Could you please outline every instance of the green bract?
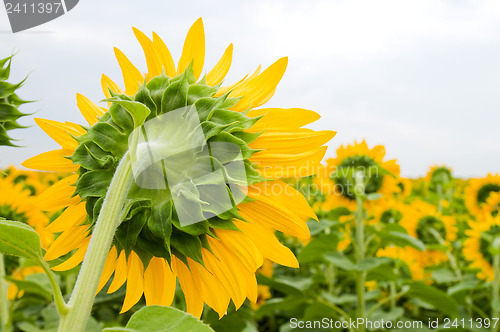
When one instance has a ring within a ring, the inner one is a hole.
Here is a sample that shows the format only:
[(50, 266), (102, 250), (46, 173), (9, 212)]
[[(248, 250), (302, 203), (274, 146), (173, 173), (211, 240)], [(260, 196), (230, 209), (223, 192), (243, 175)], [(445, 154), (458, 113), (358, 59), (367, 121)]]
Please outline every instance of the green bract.
[(12, 56), (0, 60), (0, 145), (9, 146), (17, 146), (11, 142), (14, 140), (7, 134), (7, 132), (14, 129), (25, 128), (16, 121), (21, 117), (26, 115), (28, 115), (19, 111), (18, 107), (23, 104), (29, 102), (18, 97), (15, 91), (22, 86), (24, 80), (16, 84), (12, 84), (7, 81), (10, 75), (10, 69)]
[[(185, 262), (187, 256), (202, 264), (201, 248), (210, 249), (205, 236), (214, 236), (213, 228), (236, 229), (232, 218), (244, 219), (238, 214), (236, 204), (246, 200), (245, 186), (264, 181), (248, 158), (257, 151), (247, 146), (260, 135), (243, 132), (260, 119), (230, 110), (239, 100), (225, 95), (214, 97), (219, 87), (206, 85), (204, 80), (196, 83), (190, 66), (183, 74), (170, 78), (163, 74), (142, 85), (134, 96), (112, 93), (111, 106), (95, 125), (86, 129), (87, 133), (77, 138), (79, 145), (71, 157), (72, 162), (81, 166), (75, 192), (85, 201), (88, 217), (86, 221), (91, 227), (95, 224), (108, 188), (118, 163), (127, 152), (134, 169), (135, 180), (129, 193), (121, 217), (121, 223), (114, 238), (114, 245), (128, 254), (133, 249), (146, 265), (152, 256), (162, 257), (170, 261), (171, 253)], [(231, 207), (217, 209), (220, 187), (230, 199)], [(228, 149), (213, 150), (221, 142), (236, 147), (238, 157)], [(229, 165), (238, 158), (244, 173), (236, 173)], [(184, 213), (197, 218), (186, 226), (179, 217)], [(175, 112), (177, 122), (160, 122)], [(141, 171), (147, 172), (146, 183), (141, 183)], [(197, 118), (197, 124), (187, 121), (191, 118)], [(195, 132), (202, 133), (192, 139)], [(171, 185), (175, 179), (175, 188)]]

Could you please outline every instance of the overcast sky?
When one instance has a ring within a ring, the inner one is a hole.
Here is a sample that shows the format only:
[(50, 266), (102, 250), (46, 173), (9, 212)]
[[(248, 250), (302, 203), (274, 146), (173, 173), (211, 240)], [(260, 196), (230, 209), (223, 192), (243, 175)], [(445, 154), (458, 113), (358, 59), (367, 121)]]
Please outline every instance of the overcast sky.
[[(234, 43), (233, 65), (225, 82), (234, 82), (261, 64), (266, 67), (282, 56), (289, 56), (288, 68), (269, 106), (309, 108), (323, 116), (312, 128), (336, 130), (338, 134), (329, 144), (328, 156), (334, 156), (337, 146), (366, 138), (369, 145), (384, 144), (389, 158), (398, 159), (403, 175), (414, 177), (424, 175), (429, 166), (437, 163), (450, 165), (458, 177), (480, 176), (500, 172), (500, 1), (432, 0), (357, 1), (353, 0), (321, 1), (218, 1), (114, 1), (82, 0), (75, 8), (60, 18), (29, 31), (12, 34), (4, 7), (0, 9), (0, 58), (7, 56), (15, 49), (18, 53), (14, 59), (11, 78), (16, 81), (31, 73), (26, 85), (19, 92), (22, 98), (39, 100), (20, 109), (29, 112), (37, 111), (36, 117), (84, 123), (77, 109), (75, 96), (78, 91), (96, 102), (103, 98), (99, 78), (103, 72), (121, 84), (122, 79), (113, 51), (113, 45), (119, 48), (143, 71), (147, 70), (141, 49), (130, 28), (134, 26), (149, 34), (154, 30), (163, 38), (177, 62), (188, 28), (199, 17), (203, 17), (206, 37), (206, 69), (214, 65), (229, 43)], [(0, 166), (18, 165), (25, 159), (58, 146), (34, 124), (33, 117), (28, 117), (21, 122), (34, 127), (11, 133), (14, 138), (22, 138), (22, 149), (0, 147)]]

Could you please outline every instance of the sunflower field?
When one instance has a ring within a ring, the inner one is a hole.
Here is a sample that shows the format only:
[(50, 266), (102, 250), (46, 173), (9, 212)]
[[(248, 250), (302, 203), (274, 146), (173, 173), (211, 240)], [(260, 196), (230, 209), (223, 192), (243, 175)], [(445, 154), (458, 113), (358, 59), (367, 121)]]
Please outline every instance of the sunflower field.
[[(312, 130), (306, 126), (321, 119), (316, 112), (300, 108), (264, 108), (274, 94), (289, 62), (283, 57), (262, 71), (260, 67), (234, 83), (223, 81), (231, 67), (233, 44), (229, 45), (215, 66), (204, 71), (205, 33), (201, 18), (189, 28), (180, 59), (175, 63), (164, 41), (154, 32), (149, 36), (134, 27), (133, 32), (144, 52), (147, 68), (138, 68), (117, 48), (113, 49), (123, 76), (123, 86), (104, 74), (101, 78), (104, 102), (98, 103), (78, 93), (75, 100), (85, 124), (35, 117), (34, 122), (61, 147), (31, 157), (18, 166), (12, 166), (0, 172), (0, 332), (156, 331), (215, 331), (219, 332), (295, 331), (500, 331), (500, 176), (495, 173), (468, 179), (457, 178), (447, 165), (431, 165), (425, 178), (402, 178), (397, 160), (387, 160), (385, 147), (361, 140), (339, 147), (331, 130)], [(23, 132), (18, 119), (32, 116), (21, 111), (26, 102), (16, 92), (26, 81), (14, 83), (9, 79), (14, 55), (0, 61), (0, 143), (5, 152), (18, 148), (9, 131)], [(325, 153), (328, 144), (334, 154)]]

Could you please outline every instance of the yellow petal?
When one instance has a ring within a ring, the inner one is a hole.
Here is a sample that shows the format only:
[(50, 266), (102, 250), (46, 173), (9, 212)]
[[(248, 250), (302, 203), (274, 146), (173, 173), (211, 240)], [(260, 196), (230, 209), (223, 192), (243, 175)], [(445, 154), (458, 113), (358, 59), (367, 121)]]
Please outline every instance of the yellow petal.
[(296, 258), (289, 248), (281, 244), (275, 236), (273, 231), (269, 228), (254, 222), (254, 223), (239, 221), (234, 222), (238, 228), (251, 239), (256, 246), (262, 253), (267, 258), (281, 265), (291, 267), (297, 268), (300, 267)]
[(212, 271), (219, 279), (224, 280), (223, 284), (227, 286), (227, 290), (233, 300), (236, 308), (240, 308), (246, 297), (247, 290), (245, 273), (251, 272), (245, 268), (241, 261), (228, 250), (221, 245), (219, 240), (208, 237), (209, 244), (217, 260), (217, 262), (213, 260), (208, 260)]
[(59, 144), (63, 148), (71, 150), (75, 150), (79, 143), (71, 136), (80, 136), (80, 133), (76, 131), (71, 127), (64, 124), (56, 121), (38, 118), (35, 118), (34, 120), (40, 128)]
[(118, 48), (114, 48), (115, 54), (116, 57), (121, 69), (125, 86), (125, 90), (126, 94), (130, 96), (135, 94), (139, 88), (139, 83), (143, 84), (144, 78), (140, 72), (129, 60)]
[(152, 78), (161, 74), (162, 70), (161, 64), (156, 54), (153, 46), (153, 42), (143, 33), (139, 30), (133, 27), (133, 31), (135, 35), (142, 47), (145, 55), (148, 70), (147, 79), (148, 81)]
[(173, 59), (170, 52), (165, 44), (161, 38), (153, 31), (153, 46), (158, 57), (160, 63), (163, 67), (163, 69), (168, 77), (174, 77), (176, 73), (175, 66)]
[(52, 267), (52, 270), (57, 271), (66, 271), (72, 269), (78, 265), (82, 262), (85, 256), (90, 240), (91, 237), (89, 235), (84, 241), (75, 253), (67, 260), (63, 263), (56, 266)]
[(144, 290), (143, 279), (143, 264), (141, 260), (137, 254), (133, 251), (129, 254), (128, 263), (128, 271), (127, 280), (126, 293), (123, 305), (120, 313), (123, 313), (127, 311), (141, 299)]
[(199, 281), (193, 279), (191, 273), (184, 263), (174, 256), (172, 256), (172, 267), (174, 272), (177, 276), (186, 301), (187, 312), (200, 319), (203, 309), (203, 301), (198, 290), (199, 288)]
[(118, 290), (125, 282), (127, 278), (127, 271), (128, 273), (127, 265), (127, 261), (124, 250), (122, 250), (119, 255), (117, 261), (116, 259), (115, 268), (115, 272), (113, 280), (107, 292), (109, 294), (114, 292)]
[(103, 271), (101, 275), (100, 281), (97, 289), (96, 294), (99, 293), (106, 284), (113, 273), (114, 272), (117, 258), (117, 250), (115, 246), (113, 246), (108, 254), (108, 255), (105, 262)]
[(235, 111), (244, 111), (248, 109), (257, 107), (263, 104), (271, 93), (275, 90), (285, 71), (287, 66), (288, 58), (285, 57), (278, 60), (264, 71), (255, 79), (244, 85), (241, 92), (237, 91), (229, 95), (233, 97), (243, 96), (244, 97), (231, 109)]
[(265, 131), (253, 142), (248, 146), (253, 149), (264, 150), (268, 150), (274, 153), (283, 154), (297, 154), (306, 152), (315, 149), (331, 140), (335, 136), (336, 132), (330, 131), (316, 131), (309, 129), (302, 128), (293, 130), (291, 129), (285, 131), (272, 129)]
[(237, 231), (231, 230), (217, 229), (215, 232), (217, 237), (220, 239), (222, 245), (228, 250), (234, 253), (241, 261), (249, 271), (254, 271), (263, 264), (263, 258), (261, 253), (255, 246), (251, 240), (246, 237), (243, 233)]
[(321, 165), (320, 163), (326, 152), (327, 149), (326, 145), (310, 151), (296, 154), (289, 154), (275, 153), (271, 151), (262, 151), (255, 154), (249, 159), (262, 169), (257, 170), (266, 178), (285, 178), (309, 176), (317, 173), (318, 170)]
[(261, 109), (252, 109), (246, 114), (251, 117), (265, 115), (250, 128), (245, 131), (250, 132), (258, 132), (270, 129), (297, 129), (318, 120), (321, 116), (314, 111), (298, 108), (283, 109), (281, 108), (265, 108)]
[(77, 195), (73, 197), (76, 188), (75, 183), (78, 179), (78, 175), (74, 174), (63, 179), (57, 182), (45, 191), (39, 196), (35, 199), (34, 204), (38, 207), (46, 211), (52, 211), (61, 209), (70, 206), (78, 204), (81, 200), (79, 196)]
[(165, 268), (164, 259), (158, 257), (154, 257), (150, 260), (149, 264), (144, 272), (144, 293), (146, 301), (146, 306), (155, 305), (162, 305), (161, 303), (165, 285), (165, 271), (164, 273)]
[(284, 208), (306, 220), (312, 218), (318, 220), (316, 215), (304, 196), (293, 187), (281, 181), (265, 181), (267, 182), (262, 182), (249, 187), (247, 192), (248, 196), (257, 200), (271, 200), (280, 205)]
[(207, 304), (219, 314), (219, 318), (223, 317), (225, 314), (230, 301), (230, 297), (225, 290), (225, 288), (217, 278), (204, 267), (198, 263), (188, 258), (188, 262), (193, 278), (199, 280), (202, 287), (199, 291), (202, 293), (203, 299)]
[(73, 162), (66, 157), (73, 155), (74, 150), (64, 149), (59, 150), (54, 150), (42, 153), (26, 160), (22, 164), (23, 166), (28, 168), (46, 171), (63, 172), (73, 172), (78, 170), (79, 166), (73, 164)]
[[(101, 85), (103, 92), (106, 97), (107, 98), (111, 98), (112, 96), (109, 90), (110, 90), (117, 94), (123, 94), (124, 92), (118, 85), (107, 76), (103, 74), (101, 77)], [(110, 104), (109, 101), (108, 104)]]
[(206, 76), (207, 85), (212, 86), (219, 84), (224, 78), (227, 74), (231, 66), (233, 49), (233, 44), (230, 44), (225, 51), (222, 57), (212, 69)]
[(76, 97), (77, 101), (77, 105), (81, 113), (89, 124), (91, 126), (95, 124), (98, 120), (104, 113), (102, 109), (87, 98), (81, 94), (77, 93)]
[(171, 305), (175, 295), (176, 285), (176, 277), (168, 263), (164, 259), (163, 261), (164, 266), (165, 264), (164, 273), (164, 289), (163, 293), (161, 297), (160, 305), (165, 306), (169, 306)]
[(181, 74), (188, 66), (193, 61), (193, 74), (197, 80), (199, 78), (203, 69), (205, 54), (205, 39), (203, 23), (200, 17), (190, 28), (186, 37), (181, 57), (179, 61), (177, 70), (177, 74)]
[(302, 239), (308, 239), (310, 235), (309, 233), (309, 229), (304, 221), (297, 216), (284, 209), (273, 202), (267, 201), (254, 201), (247, 203), (239, 204), (238, 207), (241, 215), (245, 220), (267, 226), (284, 233)]
[(44, 259), (48, 261), (53, 260), (61, 256), (66, 254), (75, 249), (79, 248), (85, 240), (88, 235), (88, 231), (89, 225), (83, 226), (77, 226), (64, 232), (51, 244), (44, 257)]
[(64, 212), (47, 226), (45, 229), (47, 232), (56, 233), (63, 232), (69, 229), (82, 224), (86, 220), (87, 214), (85, 207), (86, 202), (81, 202), (76, 205), (68, 206)]

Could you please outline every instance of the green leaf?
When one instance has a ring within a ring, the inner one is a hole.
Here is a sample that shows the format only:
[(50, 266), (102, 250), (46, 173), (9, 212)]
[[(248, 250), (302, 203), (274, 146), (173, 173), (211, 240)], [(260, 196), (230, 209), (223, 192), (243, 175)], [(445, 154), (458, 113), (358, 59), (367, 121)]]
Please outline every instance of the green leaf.
[(458, 317), (459, 312), (457, 303), (450, 297), (442, 291), (434, 287), (425, 284), (421, 282), (414, 282), (410, 284), (410, 290), (407, 294), (408, 296), (417, 298), (426, 303), (432, 306), (443, 313), (452, 317)]
[(259, 284), (266, 285), (283, 293), (287, 295), (303, 296), (304, 292), (312, 286), (313, 282), (312, 278), (283, 276), (271, 278), (263, 275), (258, 275), (257, 279)]
[(4, 254), (36, 259), (37, 260), (41, 255), (41, 245), (39, 235), (29, 226), (23, 223), (16, 221), (4, 220), (0, 220), (0, 252)]
[(467, 280), (448, 288), (447, 292), (450, 296), (463, 291), (472, 290), (480, 288), (480, 284), (478, 280), (474, 279), (472, 280)]
[(443, 268), (432, 271), (432, 279), (436, 281), (439, 284), (456, 282), (457, 278), (454, 272), (449, 269), (445, 268)]
[(333, 253), (328, 253), (324, 255), (324, 257), (327, 261), (340, 268), (345, 270), (350, 271), (356, 270), (356, 265), (347, 257), (341, 253), (339, 252), (331, 252)]
[(383, 265), (388, 264), (391, 260), (390, 258), (384, 257), (368, 257), (370, 258), (366, 258), (359, 262), (355, 265), (355, 270), (358, 271), (362, 272), (369, 271)]
[(300, 264), (306, 263), (310, 263), (320, 261), (323, 259), (322, 255), (317, 253), (332, 253), (337, 251), (338, 236), (336, 234), (332, 233), (333, 234), (323, 235), (313, 238), (300, 252), (298, 256), (298, 260)]
[(126, 329), (113, 327), (104, 329), (103, 332), (117, 332), (122, 331), (145, 332), (176, 332), (180, 331), (201, 332), (213, 332), (213, 329), (203, 323), (191, 315), (174, 308), (159, 306), (155, 305), (145, 307), (136, 312), (130, 319), (126, 327)]

